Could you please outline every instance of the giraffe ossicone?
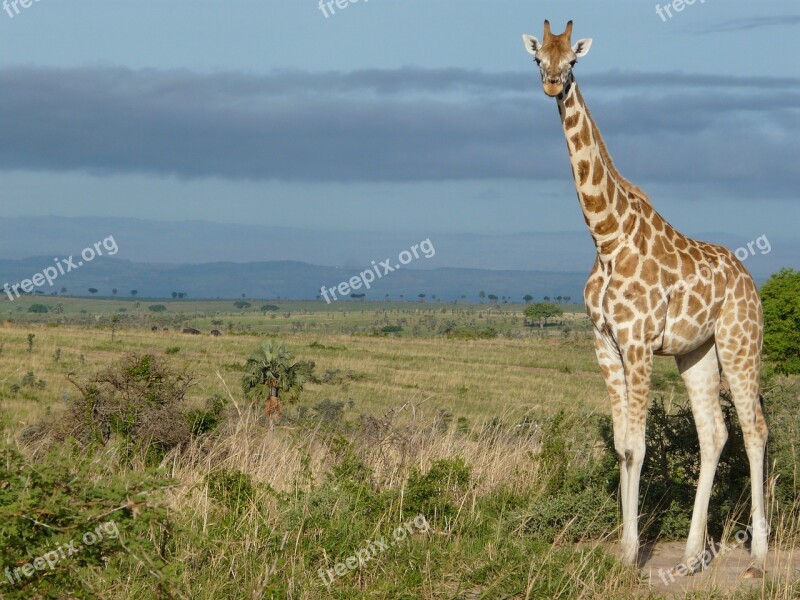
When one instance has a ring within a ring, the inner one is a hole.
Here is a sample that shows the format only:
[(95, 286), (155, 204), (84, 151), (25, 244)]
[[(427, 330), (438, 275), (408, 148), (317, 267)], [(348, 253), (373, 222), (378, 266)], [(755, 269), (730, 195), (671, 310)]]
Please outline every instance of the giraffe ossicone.
[[(708, 507), (719, 458), (728, 436), (719, 400), (720, 376), (724, 373), (741, 423), (750, 469), (753, 523), (766, 523), (764, 500), (764, 461), (768, 432), (759, 391), (759, 377), (763, 327), (762, 308), (754, 281), (737, 257), (724, 247), (695, 240), (680, 234), (655, 210), (646, 194), (618, 172), (572, 74), (577, 60), (587, 54), (593, 42), (589, 38), (571, 44), (572, 20), (561, 35), (553, 34), (545, 20), (543, 41), (525, 34), (524, 45), (539, 66), (544, 93), (556, 99), (568, 148), (573, 176), (583, 215), (598, 253), (584, 293), (585, 306), (594, 326), (596, 355), (611, 401), (615, 448), (619, 462), (622, 517), (621, 559), (628, 564), (637, 564), (639, 551), (638, 518), (640, 477), (645, 451), (645, 424), (648, 407), (653, 354), (674, 356), (689, 396), (699, 440), (701, 465), (690, 529), (682, 564), (690, 564), (705, 551)], [(753, 528), (750, 576), (763, 574), (768, 548), (766, 527)]]

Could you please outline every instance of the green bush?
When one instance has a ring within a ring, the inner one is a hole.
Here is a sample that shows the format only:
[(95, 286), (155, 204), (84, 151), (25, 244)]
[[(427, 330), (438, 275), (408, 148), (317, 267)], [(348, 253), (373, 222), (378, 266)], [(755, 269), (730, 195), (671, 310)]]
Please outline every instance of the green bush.
[[(143, 569), (155, 578), (151, 587), (164, 593), (173, 587), (172, 577), (180, 565), (165, 567), (169, 558), (166, 550), (173, 530), (165, 509), (154, 503), (154, 493), (171, 482), (153, 470), (108, 474), (98, 481), (96, 456), (60, 450), (38, 458), (33, 464), (14, 449), (4, 445), (0, 449), (0, 560), (12, 572), (13, 586), (6, 575), (0, 582), (0, 594), (6, 599), (79, 597), (84, 598), (103, 597), (107, 589), (121, 579), (136, 576)], [(28, 577), (20, 570), (18, 578), (13, 572), (41, 556), (49, 556), (52, 561)], [(91, 544), (83, 536), (88, 532), (96, 537)], [(64, 550), (63, 557), (57, 556), (59, 548)]]
[(206, 400), (206, 405), (204, 409), (197, 409), (191, 410), (186, 413), (186, 419), (193, 435), (201, 435), (215, 431), (224, 419), (223, 415), (227, 402), (224, 398), (218, 395), (214, 395)]
[[(642, 498), (640, 512), (644, 518), (643, 536), (652, 539), (682, 539), (688, 534), (700, 465), (699, 443), (689, 402), (677, 404), (670, 411), (660, 396), (653, 401), (648, 416), (645, 459), (641, 479)], [(771, 427), (767, 461), (773, 466), (772, 476), (777, 476), (775, 493), (778, 511), (796, 511), (800, 495), (796, 470), (799, 450), (796, 442), (800, 433), (795, 420), (800, 408), (797, 392), (776, 384), (766, 395), (765, 405), (768, 423)], [(742, 499), (750, 500), (749, 465), (735, 408), (729, 395), (725, 394), (720, 399), (724, 419), (728, 432), (728, 440), (722, 452), (716, 474), (709, 508), (708, 527), (711, 535), (719, 538), (728, 519), (734, 515)], [(616, 463), (610, 418), (601, 418), (601, 435), (605, 441), (609, 466)], [(618, 487), (618, 469), (614, 468), (611, 489)]]
[(50, 312), (48, 306), (38, 303), (30, 305), (27, 312), (32, 313), (36, 313), (42, 314)]
[(403, 331), (403, 327), (398, 325), (388, 325), (381, 328), (379, 332), (383, 334), (398, 333)]
[(581, 415), (569, 414), (562, 410), (540, 423), (525, 418), (517, 428), (520, 433), (540, 438), (541, 445), (537, 458), (543, 471), (544, 489), (530, 503), (524, 513), (525, 531), (542, 541), (550, 542), (558, 536), (567, 541), (597, 538), (606, 534), (617, 526), (619, 517), (618, 507), (612, 495), (617, 483), (616, 461), (609, 461), (606, 456), (596, 456), (593, 437), (585, 435), (586, 421)]
[(760, 293), (764, 311), (764, 353), (766, 358), (773, 363), (779, 372), (785, 374), (800, 374), (800, 272), (785, 268), (772, 276), (762, 287)]
[(471, 469), (460, 456), (452, 459), (443, 459), (434, 462), (427, 472), (423, 474), (416, 469), (412, 471), (408, 479), (404, 498), (405, 508), (408, 514), (423, 514), (432, 522), (442, 518), (452, 518), (457, 511), (457, 504), (458, 496), (466, 492), (470, 482)]

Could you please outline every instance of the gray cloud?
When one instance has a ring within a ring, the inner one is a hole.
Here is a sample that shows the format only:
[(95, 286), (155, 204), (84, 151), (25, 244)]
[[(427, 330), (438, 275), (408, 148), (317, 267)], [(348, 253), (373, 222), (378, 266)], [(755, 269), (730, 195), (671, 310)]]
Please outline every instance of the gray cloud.
[(704, 32), (735, 32), (782, 26), (795, 26), (800, 24), (800, 15), (792, 14), (794, 15), (781, 15), (758, 17), (753, 17), (745, 19), (738, 19), (725, 21), (707, 28)]
[[(570, 171), (554, 103), (542, 95), (533, 66), (530, 73), (488, 73), (455, 69), (430, 70), (413, 68), (332, 73), (286, 71), (260, 76), (107, 68), (60, 69), (21, 67), (0, 69), (0, 126), (4, 139), (0, 149), (0, 169), (73, 170), (107, 174), (135, 172), (193, 178), (212, 176), (231, 179), (341, 182), (488, 179), (563, 179)], [(611, 72), (580, 77), (581, 84), (619, 167), (635, 181), (696, 184), (770, 196), (797, 189), (800, 174), (786, 157), (799, 155), (800, 79), (737, 77), (674, 73)], [(763, 102), (763, 89), (781, 90), (776, 102)]]

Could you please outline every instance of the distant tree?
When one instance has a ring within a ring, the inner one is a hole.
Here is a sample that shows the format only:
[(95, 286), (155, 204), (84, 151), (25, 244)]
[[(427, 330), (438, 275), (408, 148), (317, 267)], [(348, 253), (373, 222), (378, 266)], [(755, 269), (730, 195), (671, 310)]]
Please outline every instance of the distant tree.
[(62, 294), (66, 294), (67, 292), (67, 288), (65, 287), (61, 287), (60, 292)]
[(161, 304), (156, 304), (158, 305), (152, 305), (148, 306), (148, 310), (158, 313), (159, 312), (163, 312), (167, 311), (167, 307), (166, 306)]
[(494, 294), (490, 294), (487, 296), (489, 300), (493, 302), (497, 302), (498, 298), (498, 296)]
[(561, 303), (563, 298), (561, 295), (559, 295), (555, 297), (555, 299), (557, 303)]
[(250, 303), (242, 300), (239, 300), (233, 303), (234, 307), (238, 308), (239, 309), (246, 309), (250, 307), (251, 305)]
[(172, 291), (171, 293), (171, 297), (174, 299), (177, 298), (178, 294), (176, 291)]
[(351, 292), (350, 297), (354, 299), (359, 299), (363, 302), (364, 299), (366, 295), (365, 293), (355, 294), (357, 293), (352, 293)]
[(775, 365), (777, 371), (784, 374), (800, 374), (800, 271), (785, 268), (771, 276), (760, 290), (764, 314), (764, 353), (766, 358)]
[(424, 301), (424, 299), (426, 296), (427, 295), (423, 293), (419, 293), (421, 294), (418, 294), (418, 298), (420, 298), (420, 301)]
[(188, 294), (185, 292), (178, 292), (178, 299), (184, 299)]
[(279, 306), (271, 304), (264, 304), (259, 309), (262, 313), (279, 311), (280, 307)]
[(48, 306), (41, 304), (33, 304), (29, 306), (28, 311), (30, 313), (37, 313), (41, 314), (49, 312)]
[(88, 288), (88, 292), (92, 294), (97, 294), (99, 290), (95, 288)]
[(401, 301), (404, 299), (404, 294), (400, 294), (399, 297)]
[(282, 343), (267, 341), (254, 351), (247, 360), (241, 383), (246, 397), (252, 400), (266, 400), (265, 411), (268, 421), (279, 421), (281, 416), (281, 397), (291, 401), (297, 400), (306, 382), (313, 380), (315, 364), (310, 361), (293, 362), (294, 356)]
[(543, 298), (545, 302), (548, 302), (552, 299), (548, 296), (544, 296)]
[(531, 294), (526, 294), (523, 298), (524, 302), (527, 304), (528, 304), (533, 300), (533, 296), (529, 295)]
[(548, 319), (563, 315), (563, 310), (555, 304), (544, 302), (532, 304), (526, 307), (524, 313), (526, 317), (531, 323), (538, 322), (540, 327), (544, 328)]
[(116, 288), (113, 288), (112, 291), (112, 295), (115, 296), (117, 295), (118, 291)]
[(571, 300), (571, 296), (564, 296), (564, 303), (569, 304)]
[(486, 292), (484, 291), (480, 291), (479, 294), (479, 298), (481, 299), (485, 299), (486, 297)]
[(133, 297), (134, 297), (138, 294), (138, 290), (137, 290), (134, 289), (130, 291), (130, 295)]

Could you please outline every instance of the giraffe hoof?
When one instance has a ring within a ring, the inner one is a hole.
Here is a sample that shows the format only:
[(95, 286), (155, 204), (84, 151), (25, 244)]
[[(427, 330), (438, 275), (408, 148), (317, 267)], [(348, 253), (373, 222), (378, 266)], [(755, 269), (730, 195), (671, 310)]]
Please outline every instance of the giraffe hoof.
[(760, 579), (764, 577), (764, 573), (762, 569), (754, 566), (751, 566), (742, 574), (742, 578), (749, 579)]

